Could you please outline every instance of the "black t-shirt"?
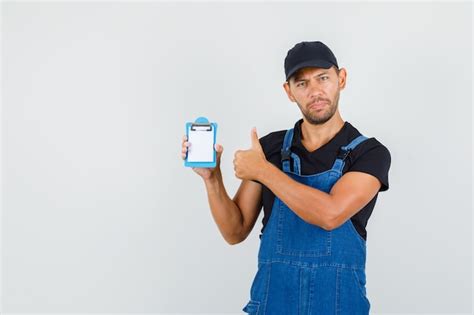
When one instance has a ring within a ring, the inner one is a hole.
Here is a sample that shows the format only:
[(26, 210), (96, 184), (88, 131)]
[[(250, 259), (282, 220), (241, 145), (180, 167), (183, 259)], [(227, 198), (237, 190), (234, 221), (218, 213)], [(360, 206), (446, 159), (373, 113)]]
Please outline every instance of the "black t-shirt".
[[(343, 126), (333, 138), (329, 142), (312, 152), (308, 152), (301, 142), (301, 123), (304, 121), (301, 119), (294, 124), (294, 134), (292, 142), (291, 151), (300, 156), (301, 166), (301, 174), (304, 175), (316, 174), (331, 169), (341, 146), (348, 145), (352, 140), (361, 135), (359, 131), (348, 122), (346, 121)], [(375, 138), (368, 138), (353, 149), (346, 159), (343, 171), (343, 174), (349, 171), (356, 171), (368, 173), (378, 178), (381, 183), (381, 187), (379, 191), (385, 191), (389, 189), (388, 174), (391, 162), (391, 156), (389, 150)], [(271, 132), (271, 133), (259, 139), (265, 154), (267, 160), (282, 170), (281, 161), (281, 150), (286, 130)], [(358, 232), (365, 241), (367, 239), (366, 226), (375, 205), (378, 194), (378, 192), (371, 201), (351, 218), (353, 224)], [(275, 196), (266, 186), (262, 185), (263, 189), (262, 194), (264, 212), (262, 232), (262, 234), (270, 216)]]

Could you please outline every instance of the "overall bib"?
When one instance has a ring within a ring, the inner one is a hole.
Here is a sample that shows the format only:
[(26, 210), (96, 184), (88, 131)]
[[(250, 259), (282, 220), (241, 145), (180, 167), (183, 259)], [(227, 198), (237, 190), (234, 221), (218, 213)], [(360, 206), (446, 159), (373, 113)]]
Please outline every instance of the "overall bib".
[[(369, 314), (370, 305), (366, 292), (365, 262), (366, 258), (366, 243), (356, 230), (350, 219), (338, 228), (329, 231), (304, 221), (276, 196), (275, 197), (270, 217), (262, 235), (258, 256), (258, 269), (250, 290), (250, 300), (242, 310), (248, 314), (293, 315), (348, 315)], [(290, 151), (293, 135), (293, 129), (289, 129), (285, 135), (282, 151), (282, 169), (291, 178), (301, 183), (328, 193), (337, 180), (341, 177), (345, 161), (350, 151), (368, 138), (361, 135), (346, 146), (342, 146), (332, 168), (326, 171), (310, 175), (301, 175), (301, 166), (299, 157)], [(293, 159), (293, 170), (290, 169), (290, 159)]]

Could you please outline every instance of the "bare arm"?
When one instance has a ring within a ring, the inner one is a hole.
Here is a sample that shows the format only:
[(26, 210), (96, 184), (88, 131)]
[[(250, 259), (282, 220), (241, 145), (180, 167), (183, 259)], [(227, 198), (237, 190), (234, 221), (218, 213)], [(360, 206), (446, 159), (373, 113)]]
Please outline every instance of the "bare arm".
[(376, 194), (379, 190), (381, 185), (380, 181), (375, 177), (367, 173), (350, 171), (346, 173), (338, 180), (329, 193), (327, 193), (295, 181), (273, 165), (268, 162), (262, 177), (257, 179), (265, 185), (289, 207), (296, 214), (305, 221), (311, 224), (317, 225), (327, 230), (331, 230), (337, 228), (353, 216), (369, 202)]
[[(233, 200), (227, 194), (223, 181), (222, 174), (220, 168), (220, 159), (223, 149), (221, 145), (216, 145), (217, 157), (217, 165), (214, 169), (202, 168), (193, 168), (193, 170), (203, 178), (205, 185), (212, 215), (224, 239), (231, 245), (239, 243), (246, 239), (254, 226), (262, 206), (261, 194), (262, 190), (262, 185), (253, 181), (247, 180), (243, 180)], [(182, 158), (185, 158), (188, 146), (190, 145), (184, 135), (182, 146)]]
[(353, 171), (345, 173), (334, 185), (329, 193), (320, 190), (296, 181), (267, 160), (257, 136), (256, 129), (252, 130), (252, 146), (250, 150), (237, 151), (234, 166), (236, 177), (245, 180), (254, 180), (258, 181), (267, 187), (298, 216), (307, 222), (321, 227), (327, 230), (331, 230), (340, 226), (367, 204), (374, 197), (381, 187), (381, 182), (374, 176), (366, 173)]
[(230, 199), (225, 189), (223, 182), (221, 173), (218, 171), (218, 176), (205, 181), (209, 203), (213, 217), (224, 239), (230, 244), (236, 244), (241, 242), (246, 239), (254, 226), (257, 218), (261, 209), (261, 184), (251, 181), (243, 180), (234, 198)]

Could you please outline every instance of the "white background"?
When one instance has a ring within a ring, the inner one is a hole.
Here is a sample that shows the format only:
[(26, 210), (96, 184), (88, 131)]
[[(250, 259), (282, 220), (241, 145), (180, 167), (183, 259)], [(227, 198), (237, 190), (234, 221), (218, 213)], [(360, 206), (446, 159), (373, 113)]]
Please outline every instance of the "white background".
[(290, 128), (301, 115), (295, 104), (288, 101), (282, 87), (284, 79), (283, 60), (291, 46), (303, 40), (322, 40), (333, 50), (341, 66), (348, 70), (348, 81), (339, 103), (342, 116), (366, 136), (373, 136), (387, 146), (392, 155), (389, 191), (380, 194), (367, 228), (367, 291), (373, 313), (470, 313), (472, 300), (472, 4), (468, 3), (193, 3), (2, 3), (2, 312), (154, 312), (226, 312), (239, 313), (247, 301), (257, 265), (258, 238), (263, 212), (248, 240), (233, 247), (225, 243), (211, 216), (202, 179), (183, 165), (180, 155), (180, 143), (186, 122), (204, 115), (219, 124), (217, 140), (224, 146), (222, 165), (227, 192), (233, 196), (240, 182), (233, 174), (233, 152), (250, 147), (250, 128), (256, 126), (260, 137), (272, 131)]

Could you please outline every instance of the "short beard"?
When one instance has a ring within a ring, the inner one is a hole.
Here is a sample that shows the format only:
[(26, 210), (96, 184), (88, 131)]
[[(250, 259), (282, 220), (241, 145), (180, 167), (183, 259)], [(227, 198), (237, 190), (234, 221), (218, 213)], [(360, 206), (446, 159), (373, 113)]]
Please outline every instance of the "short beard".
[(334, 105), (329, 104), (329, 110), (322, 116), (311, 115), (309, 109), (308, 111), (304, 110), (302, 106), (298, 104), (303, 115), (310, 124), (315, 125), (320, 125), (325, 123), (331, 119), (334, 115), (338, 107), (339, 96), (335, 100), (335, 101)]

